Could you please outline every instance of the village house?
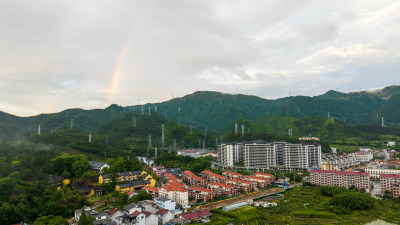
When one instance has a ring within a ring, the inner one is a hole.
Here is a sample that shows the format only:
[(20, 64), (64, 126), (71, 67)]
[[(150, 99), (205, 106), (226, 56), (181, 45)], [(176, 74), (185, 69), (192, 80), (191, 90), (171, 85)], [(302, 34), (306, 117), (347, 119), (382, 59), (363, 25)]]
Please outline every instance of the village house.
[(189, 186), (188, 189), (189, 193), (189, 197), (193, 198), (194, 200), (195, 201), (200, 200), (204, 202), (208, 201), (209, 200), (213, 199), (213, 192), (211, 189), (201, 188), (202, 187)]
[(187, 170), (185, 171), (184, 171), (182, 175), (183, 179), (183, 181), (187, 182), (191, 186), (197, 186), (204, 187), (206, 184), (206, 179), (200, 177), (191, 172), (192, 171)]
[(221, 183), (225, 182), (226, 178), (225, 176), (219, 175), (212, 172), (208, 170), (204, 170), (202, 173), (202, 177), (206, 179), (209, 182), (221, 182)]
[(104, 170), (102, 169), (109, 168), (111, 167), (107, 164), (102, 162), (93, 161), (89, 161), (89, 166), (90, 164), (91, 169), (96, 171), (101, 172)]
[(213, 196), (221, 195), (225, 195), (229, 197), (232, 196), (236, 195), (236, 190), (234, 187), (234, 186), (222, 183), (210, 182), (207, 187), (213, 191)]
[(228, 170), (228, 171), (223, 172), (222, 175), (226, 177), (228, 179), (242, 179), (243, 175), (239, 173), (233, 172)]
[(252, 182), (252, 183), (254, 187), (263, 188), (267, 188), (271, 182), (270, 179), (262, 177), (250, 176), (246, 175), (243, 179), (244, 180)]
[(252, 182), (243, 180), (231, 179), (229, 179), (227, 183), (233, 185), (238, 191), (240, 190), (246, 192), (244, 193), (249, 193), (253, 191), (253, 186)]

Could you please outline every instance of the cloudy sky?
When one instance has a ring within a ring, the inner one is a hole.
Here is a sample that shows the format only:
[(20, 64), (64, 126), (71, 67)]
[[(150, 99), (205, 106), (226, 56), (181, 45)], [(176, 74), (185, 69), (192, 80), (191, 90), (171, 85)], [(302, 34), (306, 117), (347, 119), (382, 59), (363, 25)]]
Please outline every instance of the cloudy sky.
[(62, 1), (46, 0), (1, 0), (0, 8), (0, 110), (21, 116), (60, 111), (67, 108), (103, 108), (112, 103), (124, 105), (164, 101), (200, 90), (250, 94), (270, 99), (293, 95), (319, 95), (331, 89), (347, 92), (355, 90), (375, 88), (399, 84), (400, 58), (400, 1), (385, 0), (367, 1), (308, 1), (296, 0), (256, 1), (212, 0), (208, 1), (168, 0), (108, 0), (66, 0)]

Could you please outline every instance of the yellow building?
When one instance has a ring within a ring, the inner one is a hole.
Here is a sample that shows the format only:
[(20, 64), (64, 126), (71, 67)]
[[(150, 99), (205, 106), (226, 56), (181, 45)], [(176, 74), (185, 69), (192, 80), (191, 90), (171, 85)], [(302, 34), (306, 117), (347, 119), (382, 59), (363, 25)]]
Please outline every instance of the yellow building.
[[(116, 179), (118, 182), (127, 181), (131, 181), (135, 179), (139, 178), (139, 176), (144, 176), (142, 175), (148, 174), (144, 171), (127, 171), (129, 172), (124, 172), (118, 173)], [(101, 174), (99, 177), (99, 182), (100, 184), (105, 183), (107, 183), (111, 181), (111, 178), (112, 174)]]
[(134, 181), (129, 183), (123, 184), (118, 184), (115, 189), (118, 191), (125, 192), (131, 191), (140, 190), (145, 186), (149, 186), (151, 185), (151, 181), (147, 180), (142, 181), (140, 180), (138, 181)]

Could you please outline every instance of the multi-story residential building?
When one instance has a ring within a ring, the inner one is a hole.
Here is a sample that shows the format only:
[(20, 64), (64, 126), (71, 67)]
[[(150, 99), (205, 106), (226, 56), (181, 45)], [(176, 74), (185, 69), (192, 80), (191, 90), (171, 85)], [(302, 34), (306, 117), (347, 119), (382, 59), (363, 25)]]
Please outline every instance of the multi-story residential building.
[(369, 161), (373, 160), (373, 153), (370, 151), (359, 151), (359, 152), (348, 154), (350, 155), (354, 155), (356, 159), (358, 162), (362, 163), (371, 162)]
[(158, 176), (158, 177), (162, 177), (160, 176), (167, 171), (166, 170), (164, 167), (160, 166), (155, 166), (153, 167), (152, 168), (152, 172)]
[(182, 175), (182, 179), (186, 182), (189, 183), (190, 186), (196, 186), (205, 187), (206, 183), (206, 179), (200, 177), (196, 175), (190, 171), (186, 170), (187, 171), (184, 171)]
[(255, 142), (251, 143), (246, 143), (244, 147), (243, 159), (244, 165), (247, 168), (265, 168), (276, 167), (277, 165), (277, 153), (275, 148), (273, 144), (272, 143), (258, 142)]
[(201, 188), (202, 187), (189, 186), (188, 189), (189, 193), (189, 197), (192, 197), (195, 201), (200, 200), (204, 201), (205, 202), (212, 199), (214, 196), (213, 197), (213, 192), (211, 189)]
[(151, 194), (153, 194), (154, 197), (157, 197), (159, 194), (159, 189), (155, 187), (147, 186), (143, 187), (143, 189), (147, 192)]
[(178, 151), (177, 154), (179, 155), (192, 157), (193, 158), (197, 158), (201, 156), (199, 155), (203, 152), (202, 151), (192, 150), (180, 150), (182, 151)]
[(254, 187), (252, 182), (244, 180), (230, 179), (226, 182), (231, 185), (232, 185), (238, 190), (244, 191), (245, 193), (249, 193), (253, 191)]
[(298, 169), (321, 168), (321, 146), (318, 144), (294, 144), (283, 142), (265, 143), (267, 142), (250, 142), (244, 144), (244, 149), (243, 158), (244, 166), (248, 168), (273, 168), (277, 167), (281, 168)]
[(173, 175), (174, 174), (169, 173), (165, 173), (164, 176), (167, 182), (180, 182), (182, 181)]
[(242, 161), (243, 161), (243, 143), (225, 143), (218, 145), (218, 162), (220, 166), (227, 167), (233, 167), (235, 163)]
[(162, 197), (169, 199), (175, 202), (183, 207), (187, 207), (189, 203), (189, 195), (188, 190), (181, 186), (176, 185), (172, 184), (168, 184), (160, 188), (159, 192), (159, 196)]
[(268, 179), (271, 184), (274, 180), (275, 182), (275, 176), (271, 174), (262, 172), (255, 172), (253, 175), (253, 176), (260, 177)]
[(340, 186), (348, 188), (354, 185), (357, 189), (364, 189), (368, 192), (370, 188), (370, 183), (369, 174), (365, 172), (340, 171), (322, 170), (310, 170), (311, 178), (311, 182), (316, 185), (335, 186)]
[(234, 186), (222, 183), (221, 183), (212, 182), (208, 183), (208, 188), (212, 190), (214, 196), (219, 195), (225, 195), (229, 197), (232, 196), (236, 195), (236, 190), (234, 187)]
[(322, 160), (321, 164), (322, 170), (334, 170), (339, 171), (350, 167), (353, 166), (359, 165), (360, 163), (356, 158), (354, 154), (345, 155), (329, 154), (323, 154), (322, 156)]
[(384, 193), (386, 191), (392, 192), (394, 198), (395, 197), (399, 197), (400, 192), (399, 194), (400, 175), (396, 174), (382, 174), (380, 175), (381, 191)]
[(365, 172), (368, 172), (372, 178), (379, 178), (381, 174), (393, 174), (400, 175), (400, 170), (388, 169), (374, 168), (370, 168), (366, 167), (365, 170)]
[(267, 178), (260, 177), (254, 176), (248, 176), (248, 175), (243, 178), (243, 180), (244, 180), (252, 182), (253, 186), (256, 187), (260, 188), (264, 188), (268, 187), (268, 185), (272, 182)]
[(224, 176), (228, 179), (242, 179), (243, 175), (242, 174), (230, 171), (226, 171), (221, 174)]
[(209, 182), (224, 182), (226, 179), (226, 177), (221, 175), (216, 174), (208, 170), (204, 170), (202, 173), (202, 177), (206, 179)]

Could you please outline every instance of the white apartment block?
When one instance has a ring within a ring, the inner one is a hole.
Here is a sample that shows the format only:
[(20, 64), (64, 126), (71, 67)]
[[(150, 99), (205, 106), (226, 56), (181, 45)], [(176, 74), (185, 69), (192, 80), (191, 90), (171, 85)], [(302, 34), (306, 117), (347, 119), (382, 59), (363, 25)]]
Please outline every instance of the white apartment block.
[[(244, 167), (249, 168), (273, 168), (275, 167), (299, 169), (317, 168), (321, 168), (321, 146), (317, 144), (294, 144), (283, 142), (277, 142), (269, 143), (256, 141), (258, 142), (252, 142), (244, 143), (244, 148), (238, 148), (238, 155), (240, 155), (240, 150), (243, 149), (243, 157)], [(230, 156), (231, 150), (226, 145), (228, 144), (221, 144), (219, 147), (220, 152), (219, 156), (220, 166), (233, 166), (233, 163), (229, 164), (226, 157), (234, 158), (234, 156)]]
[(235, 162), (236, 163), (242, 161), (243, 161), (243, 144), (241, 143), (226, 143), (218, 145), (218, 162), (220, 166), (229, 167), (233, 167)]
[(271, 143), (253, 142), (254, 143), (249, 143), (245, 144), (244, 149), (243, 158), (244, 163), (244, 167), (249, 168), (263, 168), (276, 167), (276, 154), (275, 147)]
[(370, 175), (370, 177), (375, 178), (379, 178), (381, 174), (391, 174), (400, 175), (400, 170), (388, 169), (369, 168), (366, 167), (365, 170), (366, 173), (367, 171)]

